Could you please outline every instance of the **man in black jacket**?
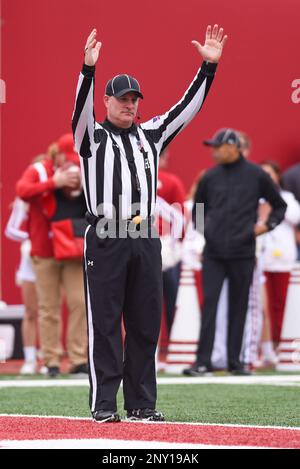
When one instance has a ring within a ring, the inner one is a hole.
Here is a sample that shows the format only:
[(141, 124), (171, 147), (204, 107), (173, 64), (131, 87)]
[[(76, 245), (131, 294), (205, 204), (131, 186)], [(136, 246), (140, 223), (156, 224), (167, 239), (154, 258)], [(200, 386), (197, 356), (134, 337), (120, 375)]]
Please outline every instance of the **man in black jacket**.
[[(183, 371), (186, 375), (198, 376), (212, 371), (211, 358), (214, 342), (217, 306), (224, 279), (228, 277), (229, 287), (229, 320), (227, 349), (229, 370), (234, 374), (247, 374), (240, 360), (240, 356), (250, 288), (255, 262), (255, 237), (275, 228), (283, 220), (286, 208), (286, 204), (268, 175), (258, 166), (247, 161), (240, 152), (240, 142), (237, 132), (230, 129), (220, 129), (212, 139), (203, 143), (212, 147), (216, 166), (206, 172), (198, 185), (194, 200), (193, 219), (197, 229), (200, 230), (199, 216), (202, 204), (204, 204), (204, 232), (206, 243), (203, 255), (203, 284), (204, 300), (201, 331), (195, 366)], [(257, 209), (261, 198), (266, 199), (273, 207), (266, 224), (257, 220)]]

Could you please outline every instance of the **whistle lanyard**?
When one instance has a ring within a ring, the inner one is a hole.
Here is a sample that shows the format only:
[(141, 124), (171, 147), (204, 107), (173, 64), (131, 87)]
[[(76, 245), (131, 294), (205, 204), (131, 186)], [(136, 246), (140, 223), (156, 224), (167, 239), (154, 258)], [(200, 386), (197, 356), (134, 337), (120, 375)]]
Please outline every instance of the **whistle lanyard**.
[[(127, 161), (131, 176), (131, 182), (134, 189), (135, 189), (132, 194), (132, 204), (140, 204), (141, 185), (137, 170), (135, 163), (133, 151), (132, 146), (130, 140), (129, 133), (120, 134), (124, 148), (124, 150), (119, 146), (112, 134), (112, 132), (109, 132), (113, 145), (113, 149), (115, 156), (120, 157), (121, 152), (125, 157)], [(135, 136), (139, 150), (143, 157), (148, 190), (149, 195), (148, 202), (148, 216), (151, 212), (152, 184), (152, 180), (150, 163), (148, 157), (148, 153), (145, 151), (143, 143), (141, 139), (137, 130), (136, 129)], [(140, 214), (140, 207), (136, 212), (136, 214)]]

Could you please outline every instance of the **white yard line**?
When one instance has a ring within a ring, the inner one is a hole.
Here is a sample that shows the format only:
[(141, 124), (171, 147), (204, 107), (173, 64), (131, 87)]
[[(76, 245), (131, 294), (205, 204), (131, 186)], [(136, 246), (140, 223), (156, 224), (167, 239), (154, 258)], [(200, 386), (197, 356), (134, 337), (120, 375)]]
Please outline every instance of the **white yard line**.
[(0, 389), (3, 388), (37, 388), (60, 387), (86, 387), (90, 385), (88, 379), (61, 379), (57, 380), (53, 379), (45, 380), (32, 380), (28, 379), (24, 380), (19, 380), (6, 380), (0, 381)]
[[(195, 377), (166, 377), (157, 379), (157, 384), (162, 385), (210, 384), (247, 385), (262, 385), (285, 386), (300, 386), (300, 374), (298, 375), (292, 375), (252, 376), (239, 377), (231, 376)], [(66, 379), (32, 380), (28, 379), (24, 380), (20, 379), (2, 380), (0, 378), (0, 388), (17, 387), (35, 387), (39, 388), (50, 387), (72, 387), (89, 386), (88, 379)]]
[[(140, 422), (134, 421), (135, 422), (123, 420), (125, 422), (134, 425), (181, 425), (196, 426), (213, 427), (240, 428), (263, 429), (286, 430), (300, 431), (300, 427), (275, 426), (271, 426), (243, 424), (223, 424), (219, 423), (185, 422), (174, 422), (170, 421), (160, 422), (154, 422), (144, 421)], [(92, 422), (91, 418), (84, 417), (64, 416), (33, 415), (15, 414), (0, 414), (0, 417), (22, 418), (45, 419), (56, 419), (80, 421), (88, 421)]]
[(232, 376), (228, 376), (196, 377), (172, 378), (158, 378), (158, 383), (163, 385), (168, 384), (224, 384), (258, 384), (277, 385), (290, 383), (295, 384), (300, 384), (300, 374), (298, 375), (291, 375), (283, 376), (285, 375), (259, 376), (254, 375), (238, 377)]
[[(0, 441), (0, 449), (106, 449), (104, 450), (113, 449), (189, 449), (245, 449), (257, 449), (260, 447), (224, 446), (217, 446), (200, 444), (180, 443), (175, 443), (151, 441), (117, 440), (105, 439), (101, 439), (76, 439), (54, 440), (24, 440), (18, 441), (8, 440)], [(100, 454), (98, 459), (101, 459)], [(136, 459), (139, 459), (138, 454)]]

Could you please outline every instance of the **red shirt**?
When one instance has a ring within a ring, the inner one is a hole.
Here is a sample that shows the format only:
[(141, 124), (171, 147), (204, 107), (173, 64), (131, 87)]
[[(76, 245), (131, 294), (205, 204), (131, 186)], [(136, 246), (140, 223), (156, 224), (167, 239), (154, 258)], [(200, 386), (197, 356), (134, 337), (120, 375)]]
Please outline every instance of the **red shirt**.
[(186, 196), (185, 190), (182, 181), (175, 175), (169, 172), (159, 169), (158, 176), (158, 195), (170, 204), (177, 203), (183, 206)]
[[(169, 172), (159, 169), (158, 176), (157, 194), (169, 204), (176, 204), (181, 206), (181, 213), (184, 214), (184, 204), (186, 196), (185, 189), (182, 182), (179, 177)], [(160, 219), (158, 224), (159, 234), (161, 235), (163, 231), (162, 226), (162, 220)]]
[(29, 203), (28, 226), (28, 231), (32, 246), (31, 255), (45, 258), (54, 256), (51, 238), (51, 234), (49, 217), (47, 216), (45, 206), (53, 204), (53, 192), (55, 188), (53, 177), (54, 169), (52, 160), (45, 160), (41, 162), (45, 169), (48, 178), (45, 182), (41, 182), (39, 173), (35, 166), (31, 165), (27, 168), (19, 181), (17, 182), (16, 189), (17, 196)]

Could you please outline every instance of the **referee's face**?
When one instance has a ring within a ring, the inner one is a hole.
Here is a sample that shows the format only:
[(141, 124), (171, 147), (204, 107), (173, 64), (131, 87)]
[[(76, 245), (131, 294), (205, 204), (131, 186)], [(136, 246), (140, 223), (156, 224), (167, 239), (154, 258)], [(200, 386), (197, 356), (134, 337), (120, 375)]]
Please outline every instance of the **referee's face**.
[(129, 128), (131, 125), (137, 114), (139, 99), (135, 92), (129, 92), (118, 98), (111, 96), (104, 95), (104, 103), (107, 109), (107, 114), (108, 120), (118, 127), (125, 128)]

